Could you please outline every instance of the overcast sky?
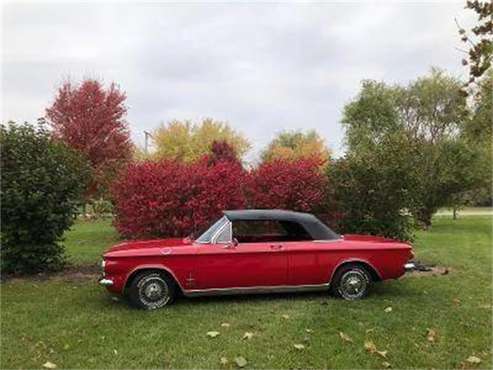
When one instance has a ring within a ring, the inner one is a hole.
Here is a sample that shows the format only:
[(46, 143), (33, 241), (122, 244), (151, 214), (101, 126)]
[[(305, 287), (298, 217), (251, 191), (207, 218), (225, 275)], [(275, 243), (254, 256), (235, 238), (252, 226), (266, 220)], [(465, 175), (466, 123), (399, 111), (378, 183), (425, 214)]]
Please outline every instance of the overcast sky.
[(253, 160), (275, 134), (286, 129), (316, 129), (336, 154), (343, 153), (343, 133), (340, 122), (343, 105), (357, 94), (362, 78), (405, 83), (428, 72), (431, 66), (441, 67), (460, 77), (467, 75), (460, 63), (462, 55), (455, 47), (460, 47), (454, 16), (464, 27), (474, 22), (474, 16), (461, 2), (291, 3), (154, 3), (140, 4), (128, 2), (45, 3), (11, 2), (2, 7), (2, 120), (33, 121), (44, 114), (44, 110), (51, 102), (59, 84), (69, 76), (73, 82), (86, 77), (102, 79), (105, 83), (116, 82), (127, 94), (128, 116), (133, 138), (137, 143), (143, 143), (143, 130), (153, 130), (159, 123), (175, 119), (200, 119), (206, 117), (227, 121), (251, 140), (253, 148), (248, 157)]

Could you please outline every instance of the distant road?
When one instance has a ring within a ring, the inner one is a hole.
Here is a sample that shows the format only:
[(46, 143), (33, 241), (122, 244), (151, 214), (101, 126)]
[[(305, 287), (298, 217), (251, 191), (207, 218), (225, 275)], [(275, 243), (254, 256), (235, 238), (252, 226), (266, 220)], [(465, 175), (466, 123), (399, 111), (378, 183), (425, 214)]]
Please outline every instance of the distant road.
[[(470, 207), (462, 209), (461, 209), (457, 211), (457, 215), (460, 217), (461, 216), (488, 216), (493, 215), (493, 208), (491, 207)], [(437, 216), (451, 216), (454, 214), (453, 213), (452, 209), (441, 209), (434, 215)]]

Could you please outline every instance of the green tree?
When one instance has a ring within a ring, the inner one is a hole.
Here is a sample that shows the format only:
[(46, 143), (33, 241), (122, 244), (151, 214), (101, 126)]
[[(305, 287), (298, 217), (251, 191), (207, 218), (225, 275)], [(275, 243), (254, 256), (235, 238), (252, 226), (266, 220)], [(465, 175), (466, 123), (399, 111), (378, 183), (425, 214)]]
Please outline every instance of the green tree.
[(416, 169), (412, 163), (413, 149), (409, 144), (407, 137), (399, 132), (381, 138), (380, 143), (372, 143), (360, 148), (360, 150), (347, 153), (344, 157), (333, 162), (328, 168), (330, 209), (334, 219), (334, 225), (339, 233), (357, 233), (379, 235), (402, 240), (413, 240), (414, 220), (408, 211), (414, 208), (414, 195), (418, 186)]
[(63, 234), (72, 224), (86, 187), (86, 182), (89, 178), (90, 168), (87, 161), (81, 157), (79, 153), (59, 141), (53, 139), (50, 132), (42, 125), (34, 126), (26, 124), (18, 125), (11, 122), (7, 125), (0, 125), (1, 165), (1, 197), (2, 201), (1, 214), (1, 263), (3, 272), (14, 272), (29, 273), (60, 269), (64, 263), (63, 246), (59, 243)]
[(194, 123), (190, 121), (174, 121), (162, 125), (153, 132), (153, 137), (156, 148), (153, 157), (160, 159), (170, 159), (187, 162), (193, 162), (206, 155), (211, 153), (212, 144), (216, 141), (220, 141), (225, 142), (234, 149), (241, 159), (249, 149), (250, 145), (247, 139), (241, 134), (232, 129), (228, 123), (213, 120), (208, 118), (203, 120), (199, 123)]
[(461, 206), (462, 204), (481, 205), (491, 204), (492, 198), (493, 141), (493, 70), (489, 70), (480, 82), (476, 85), (476, 89), (472, 95), (471, 112), (471, 117), (467, 122), (465, 133), (465, 138), (470, 145), (475, 147), (479, 151), (481, 166), (483, 169), (479, 172), (481, 176), (477, 180), (478, 186), (471, 191), (466, 192), (460, 196), (456, 198), (456, 205)]
[(414, 190), (412, 211), (418, 221), (425, 227), (430, 227), (432, 214), (441, 206), (447, 205), (453, 195), (469, 190), (475, 186), (478, 172), (480, 171), (479, 158), (476, 148), (463, 139), (469, 115), (461, 81), (449, 76), (437, 69), (433, 69), (429, 75), (418, 79), (405, 87), (388, 85), (371, 81), (363, 83), (362, 91), (355, 100), (344, 108), (343, 124), (346, 129), (349, 153), (364, 152), (364, 149), (383, 142), (390, 146), (389, 139), (399, 132), (408, 141), (412, 155), (408, 158), (417, 172), (418, 183)]
[(480, 142), (491, 148), (493, 133), (493, 70), (489, 70), (486, 74), (483, 80), (478, 85), (476, 92), (473, 96), (472, 109), (472, 118), (468, 122), (466, 129), (466, 135), (473, 141)]
[(275, 138), (271, 142), (261, 155), (262, 161), (266, 162), (277, 159), (290, 160), (294, 160), (311, 157), (315, 157), (324, 162), (328, 161), (330, 152), (326, 146), (324, 141), (314, 129), (306, 132), (296, 131), (291, 132), (287, 131), (282, 132)]

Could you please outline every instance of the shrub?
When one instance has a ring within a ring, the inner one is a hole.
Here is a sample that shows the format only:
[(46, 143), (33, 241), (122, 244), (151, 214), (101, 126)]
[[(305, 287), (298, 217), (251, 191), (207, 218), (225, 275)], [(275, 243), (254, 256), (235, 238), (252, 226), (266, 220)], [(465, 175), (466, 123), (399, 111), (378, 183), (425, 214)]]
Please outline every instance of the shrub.
[(408, 213), (413, 207), (413, 196), (417, 188), (416, 174), (412, 163), (409, 159), (409, 151), (404, 140), (396, 140), (395, 144), (399, 141), (400, 145), (390, 146), (383, 143), (369, 150), (347, 155), (332, 164), (327, 171), (331, 185), (330, 196), (336, 206), (330, 207), (333, 213), (339, 215), (335, 228), (339, 233), (359, 233), (385, 236), (401, 240), (412, 240), (414, 227), (412, 216)]
[(14, 272), (29, 273), (60, 269), (63, 265), (63, 247), (59, 242), (63, 234), (71, 225), (85, 187), (85, 180), (88, 176), (89, 166), (77, 153), (60, 142), (54, 141), (43, 125), (33, 126), (27, 124), (19, 125), (10, 122), (7, 126), (0, 124), (1, 164), (2, 175), (1, 180), (1, 230), (2, 246), (1, 250), (2, 268), (3, 272)]
[(127, 237), (160, 236), (184, 236), (192, 232), (196, 232), (206, 226), (225, 209), (241, 208), (245, 206), (244, 186), (247, 175), (239, 163), (227, 161), (219, 161), (212, 165), (207, 164), (209, 159), (205, 158), (200, 161), (188, 164), (166, 160), (158, 162), (143, 162), (130, 164), (119, 180), (112, 187), (112, 193), (116, 214), (115, 225), (120, 233)]
[(251, 177), (248, 189), (248, 194), (249, 204), (254, 208), (275, 208), (309, 212), (319, 213), (324, 202), (328, 185), (326, 176), (320, 169), (320, 160), (313, 158), (305, 158), (307, 159), (287, 160), (274, 160), (265, 162), (251, 172)]

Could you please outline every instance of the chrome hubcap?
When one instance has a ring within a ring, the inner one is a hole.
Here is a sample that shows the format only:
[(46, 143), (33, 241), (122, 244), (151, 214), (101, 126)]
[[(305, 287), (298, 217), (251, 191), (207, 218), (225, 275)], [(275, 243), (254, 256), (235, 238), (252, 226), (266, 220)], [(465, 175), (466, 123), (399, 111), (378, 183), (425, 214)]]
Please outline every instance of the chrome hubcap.
[(138, 283), (139, 291), (139, 297), (141, 301), (147, 309), (153, 309), (161, 307), (168, 303), (170, 299), (169, 292), (169, 288), (166, 282), (159, 276), (149, 276), (144, 278)]
[(343, 276), (342, 275), (340, 289), (341, 293), (345, 298), (352, 299), (358, 298), (363, 295), (368, 285), (368, 281), (365, 275), (361, 272), (356, 270), (346, 272)]
[(161, 286), (157, 283), (150, 283), (145, 289), (144, 293), (146, 297), (153, 300), (161, 296), (162, 292), (162, 290)]

